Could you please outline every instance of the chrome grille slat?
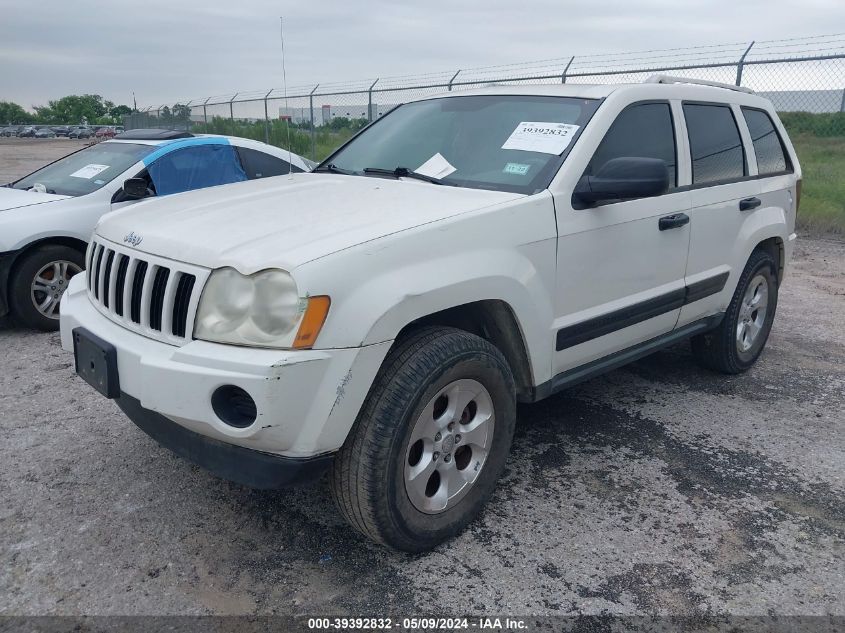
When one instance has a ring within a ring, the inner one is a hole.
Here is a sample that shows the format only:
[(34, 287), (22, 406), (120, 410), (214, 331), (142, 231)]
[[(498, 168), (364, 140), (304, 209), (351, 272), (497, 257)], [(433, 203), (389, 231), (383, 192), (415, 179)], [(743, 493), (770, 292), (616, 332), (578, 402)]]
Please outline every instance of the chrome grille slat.
[(109, 250), (107, 253), (104, 266), (103, 279), (103, 286), (102, 297), (104, 306), (107, 307), (113, 305), (114, 287), (113, 283), (114, 271), (113, 267), (116, 254), (114, 250)]
[(155, 272), (151, 290), (151, 295), (149, 303), (149, 311), (150, 327), (155, 330), (162, 331), (165, 293), (170, 276), (170, 268), (158, 266)]
[(102, 260), (105, 247), (101, 245), (98, 248), (93, 267), (92, 278), (92, 284), (94, 288), (94, 295), (98, 300), (101, 295), (101, 290), (100, 277)]
[(210, 270), (144, 253), (97, 237), (91, 244), (86, 255), (88, 292), (90, 301), (101, 313), (125, 327), (152, 338), (176, 345), (184, 344), (192, 339), (194, 318), (202, 288), (209, 275)]
[(125, 290), (126, 276), (129, 268), (130, 258), (128, 255), (120, 254), (118, 257), (118, 265), (114, 277), (114, 286), (115, 293), (111, 303), (116, 314), (121, 317), (126, 313), (125, 306)]
[(86, 275), (87, 285), (90, 289), (91, 285), (91, 279), (93, 267), (94, 257), (96, 251), (99, 245), (94, 241), (92, 241), (88, 249), (86, 256)]
[(179, 284), (176, 289), (176, 294), (173, 301), (172, 318), (172, 334), (179, 337), (184, 336), (187, 325), (189, 306), (196, 280), (194, 275), (184, 273), (180, 275)]
[(162, 303), (161, 318), (161, 324), (160, 331), (166, 334), (168, 333), (173, 334), (172, 330), (174, 307), (174, 298), (178, 282), (184, 274), (176, 271), (172, 271), (168, 278)]
[(140, 323), (143, 328), (149, 328), (150, 324), (150, 316), (151, 290), (158, 267), (157, 265), (147, 266), (146, 274), (143, 283), (140, 299)]
[(130, 257), (123, 289), (123, 311), (122, 318), (125, 322), (129, 322), (131, 318), (132, 285), (134, 278), (136, 269), (138, 264), (138, 260), (131, 256)]
[(130, 320), (140, 325), (142, 324), (143, 303), (142, 302), (144, 285), (148, 272), (149, 266), (146, 261), (139, 259), (136, 265), (131, 284), (130, 297), (131, 295), (130, 310)]

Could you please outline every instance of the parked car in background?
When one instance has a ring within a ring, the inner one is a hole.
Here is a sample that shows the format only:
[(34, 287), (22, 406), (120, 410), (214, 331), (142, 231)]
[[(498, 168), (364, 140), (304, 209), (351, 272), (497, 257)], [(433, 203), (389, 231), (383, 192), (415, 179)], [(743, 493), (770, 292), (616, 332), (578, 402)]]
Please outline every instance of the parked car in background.
[(101, 127), (96, 130), (95, 135), (96, 138), (112, 138), (115, 136), (115, 132), (114, 128), (106, 126), (108, 127)]
[(79, 126), (71, 129), (68, 134), (68, 137), (72, 139), (85, 139), (93, 137), (94, 132), (91, 128)]
[(35, 131), (34, 138), (56, 138), (57, 136), (56, 132), (51, 128), (45, 127), (39, 129)]
[(17, 136), (18, 126), (9, 126), (3, 128), (0, 131), (0, 136), (7, 137), (13, 137)]
[(24, 126), (23, 129), (19, 129), (17, 136), (20, 137), (34, 137), (37, 130), (35, 126)]
[(71, 128), (68, 126), (57, 126), (52, 128), (56, 135), (56, 136), (67, 137), (69, 133)]
[(195, 136), (188, 133), (163, 130), (134, 130), (71, 154), (23, 178), (0, 189), (0, 317), (11, 311), (17, 321), (24, 325), (45, 330), (57, 329), (60, 298), (69, 280), (84, 268), (84, 251), (97, 220), (109, 211), (131, 205), (144, 198), (161, 197), (196, 189), (307, 170), (311, 167), (299, 156), (270, 145), (246, 139), (220, 136)]
[(77, 372), (155, 440), (223, 477), (258, 488), (279, 487), (329, 473), (333, 499), (351, 527), (378, 543), (413, 552), (428, 550), (463, 530), (491, 498), (512, 444), (518, 402), (532, 402), (690, 337), (693, 356), (705, 367), (731, 375), (750, 369), (762, 352), (775, 316), (779, 288), (793, 251), (801, 181), (798, 159), (771, 101), (738, 87), (657, 76), (643, 84), (505, 86), (427, 97), (400, 105), (368, 127), (307, 174), (195, 193), (110, 214), (98, 224), (88, 252), (91, 275), (73, 279), (61, 305), (62, 346), (75, 354)]

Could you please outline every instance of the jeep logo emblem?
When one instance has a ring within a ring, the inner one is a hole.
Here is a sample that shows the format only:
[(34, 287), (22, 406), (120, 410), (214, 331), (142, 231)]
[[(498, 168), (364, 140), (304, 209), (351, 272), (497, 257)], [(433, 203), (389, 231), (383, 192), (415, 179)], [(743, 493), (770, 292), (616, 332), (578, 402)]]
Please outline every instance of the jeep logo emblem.
[(143, 238), (137, 235), (132, 232), (128, 233), (123, 239), (124, 242), (130, 244), (131, 246), (136, 247), (142, 242)]

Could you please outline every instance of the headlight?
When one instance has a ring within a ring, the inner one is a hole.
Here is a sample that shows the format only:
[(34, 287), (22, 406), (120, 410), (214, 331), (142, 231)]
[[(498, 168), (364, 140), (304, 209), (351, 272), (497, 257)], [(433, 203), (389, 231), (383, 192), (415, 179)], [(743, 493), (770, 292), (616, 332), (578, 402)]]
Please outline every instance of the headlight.
[(286, 348), (306, 348), (312, 346), (327, 314), (330, 302), (327, 297), (300, 297), (295, 283), (291, 275), (282, 270), (268, 269), (246, 276), (229, 267), (213, 271), (204, 287), (198, 307), (194, 334), (197, 339), (233, 344)]

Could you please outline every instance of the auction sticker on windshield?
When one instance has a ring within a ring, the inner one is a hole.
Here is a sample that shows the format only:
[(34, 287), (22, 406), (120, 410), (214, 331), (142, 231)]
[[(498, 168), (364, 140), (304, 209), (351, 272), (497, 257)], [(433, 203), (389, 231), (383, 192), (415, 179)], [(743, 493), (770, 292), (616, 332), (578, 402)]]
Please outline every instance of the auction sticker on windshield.
[(558, 155), (562, 153), (570, 143), (572, 138), (579, 127), (578, 125), (552, 122), (520, 122), (502, 146), (502, 149), (507, 149), (537, 152)]
[(109, 165), (95, 164), (89, 164), (72, 173), (68, 176), (85, 179), (90, 179), (110, 167)]

